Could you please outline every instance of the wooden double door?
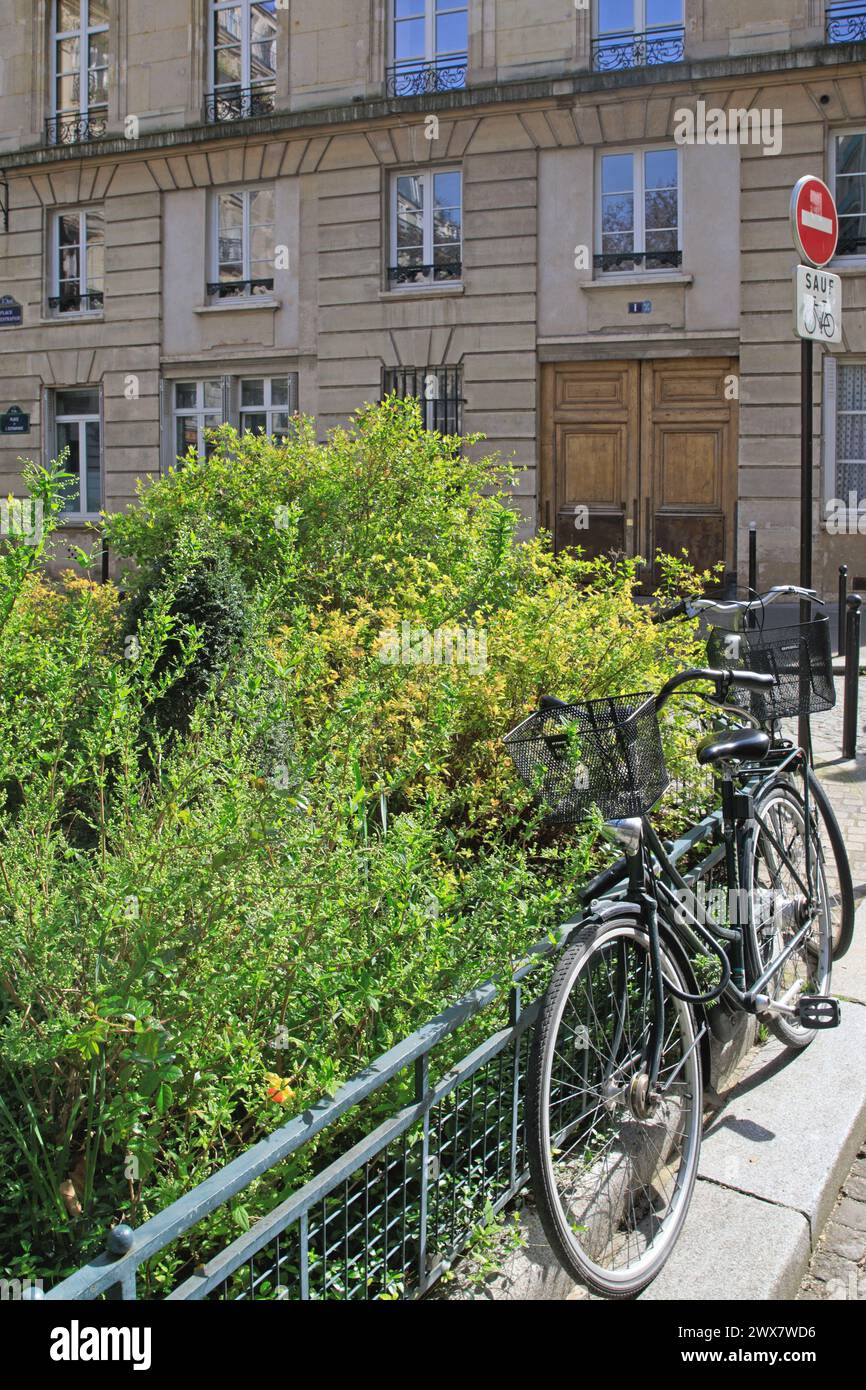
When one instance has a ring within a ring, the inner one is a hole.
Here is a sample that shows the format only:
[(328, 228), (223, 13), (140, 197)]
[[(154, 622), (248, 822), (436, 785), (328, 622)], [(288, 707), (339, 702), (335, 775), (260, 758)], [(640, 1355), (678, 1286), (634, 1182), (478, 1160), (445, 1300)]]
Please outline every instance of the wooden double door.
[(731, 358), (679, 359), (545, 364), (542, 369), (541, 523), (553, 533), (556, 550), (580, 545), (589, 557), (614, 551), (644, 557), (643, 588), (649, 592), (656, 583), (655, 552), (680, 554), (684, 549), (695, 567), (702, 570), (723, 562), (725, 575), (736, 569), (737, 362)]

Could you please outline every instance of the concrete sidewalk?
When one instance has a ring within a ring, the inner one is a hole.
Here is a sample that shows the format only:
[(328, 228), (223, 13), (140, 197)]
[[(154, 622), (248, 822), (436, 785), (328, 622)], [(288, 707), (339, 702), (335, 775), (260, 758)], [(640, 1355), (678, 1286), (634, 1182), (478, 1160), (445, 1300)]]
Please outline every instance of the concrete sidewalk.
[(833, 972), (833, 993), (843, 998), (843, 1022), (838, 1029), (821, 1033), (804, 1053), (794, 1055), (775, 1040), (755, 1051), (721, 1111), (705, 1131), (695, 1198), (679, 1243), (661, 1275), (643, 1295), (643, 1299), (766, 1300), (796, 1298), (810, 1259), (866, 1135), (866, 905), (859, 907), (855, 943)]
[[(812, 719), (816, 769), (831, 797), (848, 847), (859, 905), (853, 946), (833, 970), (832, 990), (842, 1001), (842, 1026), (820, 1034), (802, 1054), (792, 1053), (775, 1040), (751, 1051), (721, 1096), (722, 1106), (706, 1125), (696, 1189), (685, 1226), (672, 1256), (657, 1280), (640, 1297), (645, 1300), (752, 1301), (844, 1296), (822, 1281), (831, 1269), (847, 1288), (858, 1265), (850, 1221), (866, 1220), (866, 1160), (859, 1156), (866, 1138), (866, 679), (861, 680), (859, 758), (846, 762), (841, 759), (842, 691), (836, 709)], [(523, 1246), (504, 1257), (497, 1275), (473, 1281), (471, 1251), (457, 1264), (451, 1282), (434, 1296), (452, 1299), (590, 1299), (588, 1292), (571, 1281), (552, 1257), (529, 1197), (518, 1214)], [(831, 1217), (832, 1252), (820, 1246), (822, 1232)], [(866, 1292), (866, 1267), (860, 1286)]]

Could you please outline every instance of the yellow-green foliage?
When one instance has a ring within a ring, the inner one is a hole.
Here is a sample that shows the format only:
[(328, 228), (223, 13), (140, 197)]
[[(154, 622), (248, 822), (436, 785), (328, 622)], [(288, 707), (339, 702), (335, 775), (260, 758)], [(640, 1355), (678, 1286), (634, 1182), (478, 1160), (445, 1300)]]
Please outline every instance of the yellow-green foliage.
[[(4, 1267), (20, 1275), (68, 1268), (101, 1241), (105, 1226), (122, 1216), (137, 1223), (355, 1070), (471, 985), (510, 964), (560, 920), (600, 852), (591, 826), (553, 832), (539, 826), (501, 742), (544, 692), (575, 699), (653, 689), (696, 654), (691, 624), (658, 629), (634, 598), (635, 564), (551, 557), (545, 537), (514, 545), (515, 516), (498, 493), (495, 461), (468, 459), (459, 443), (424, 432), (416, 406), (389, 399), (319, 446), (308, 421), (286, 445), (222, 430), (217, 452), (143, 488), (139, 505), (109, 523), (112, 545), (129, 559), (132, 599), (74, 577), (52, 584), (13, 546), (4, 558), (0, 644), (0, 738), (6, 754), (0, 805), (0, 1217)], [(477, 661), (402, 661), (402, 624), (471, 633)], [(688, 725), (674, 713), (664, 736), (679, 774), (689, 774)], [(196, 703), (172, 724), (171, 697), (181, 683)], [(670, 567), (670, 590), (700, 584), (680, 562)], [(688, 814), (695, 795), (686, 788), (667, 818)]]

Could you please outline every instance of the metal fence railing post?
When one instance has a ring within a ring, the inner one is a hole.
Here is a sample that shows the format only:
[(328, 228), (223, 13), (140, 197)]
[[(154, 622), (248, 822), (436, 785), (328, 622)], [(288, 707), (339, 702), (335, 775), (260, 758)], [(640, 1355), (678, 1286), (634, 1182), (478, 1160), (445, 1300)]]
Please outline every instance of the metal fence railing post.
[(848, 566), (843, 564), (839, 568), (838, 603), (838, 627), (837, 650), (839, 657), (845, 657), (846, 628), (847, 618), (846, 614), (847, 594)]
[(850, 759), (856, 757), (858, 722), (859, 671), (860, 661), (860, 629), (862, 600), (859, 594), (848, 595), (847, 604), (846, 656), (843, 726), (843, 758)]
[(419, 1288), (423, 1291), (427, 1288), (428, 1264), (428, 1215), (430, 1164), (430, 1126), (428, 1053), (426, 1052), (415, 1061), (415, 1099), (417, 1104), (424, 1106), (421, 1153), (419, 1208), (419, 1234), (417, 1264), (417, 1275)]
[(754, 521), (749, 526), (749, 553), (748, 557), (749, 571), (748, 585), (749, 590), (748, 598), (753, 601), (757, 594), (757, 525)]

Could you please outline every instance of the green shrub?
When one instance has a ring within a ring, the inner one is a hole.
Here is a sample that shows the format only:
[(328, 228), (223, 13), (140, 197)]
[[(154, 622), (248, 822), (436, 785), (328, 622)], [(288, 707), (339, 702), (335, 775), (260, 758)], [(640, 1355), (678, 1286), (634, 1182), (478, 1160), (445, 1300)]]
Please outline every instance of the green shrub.
[[(496, 490), (497, 467), (422, 429), (417, 407), (390, 399), (318, 447), (308, 421), (286, 445), (222, 430), (217, 452), (143, 488), (140, 504), (109, 523), (112, 542), (131, 562), (126, 612), (111, 586), (45, 581), (39, 556), (4, 555), (0, 648), (0, 731), (8, 754), (0, 819), (0, 1221), (3, 1264), (11, 1274), (53, 1277), (99, 1247), (111, 1221), (141, 1222), (469, 988), (512, 962), (559, 922), (601, 854), (592, 826), (553, 832), (539, 826), (501, 740), (545, 692), (578, 698), (652, 688), (695, 654), (691, 624), (657, 630), (634, 599), (636, 565), (551, 556), (545, 538), (513, 546), (514, 515)], [(665, 738), (686, 785), (666, 815), (672, 825), (696, 805), (683, 717), (674, 711)], [(310, 1163), (304, 1154), (216, 1222), (247, 1221)], [(472, 632), (474, 660), (436, 661), (432, 631)], [(178, 1261), (198, 1258), (196, 1240), (154, 1272), (158, 1285)], [(698, 582), (674, 564), (671, 585)], [(32, 476), (53, 497), (50, 476)]]

